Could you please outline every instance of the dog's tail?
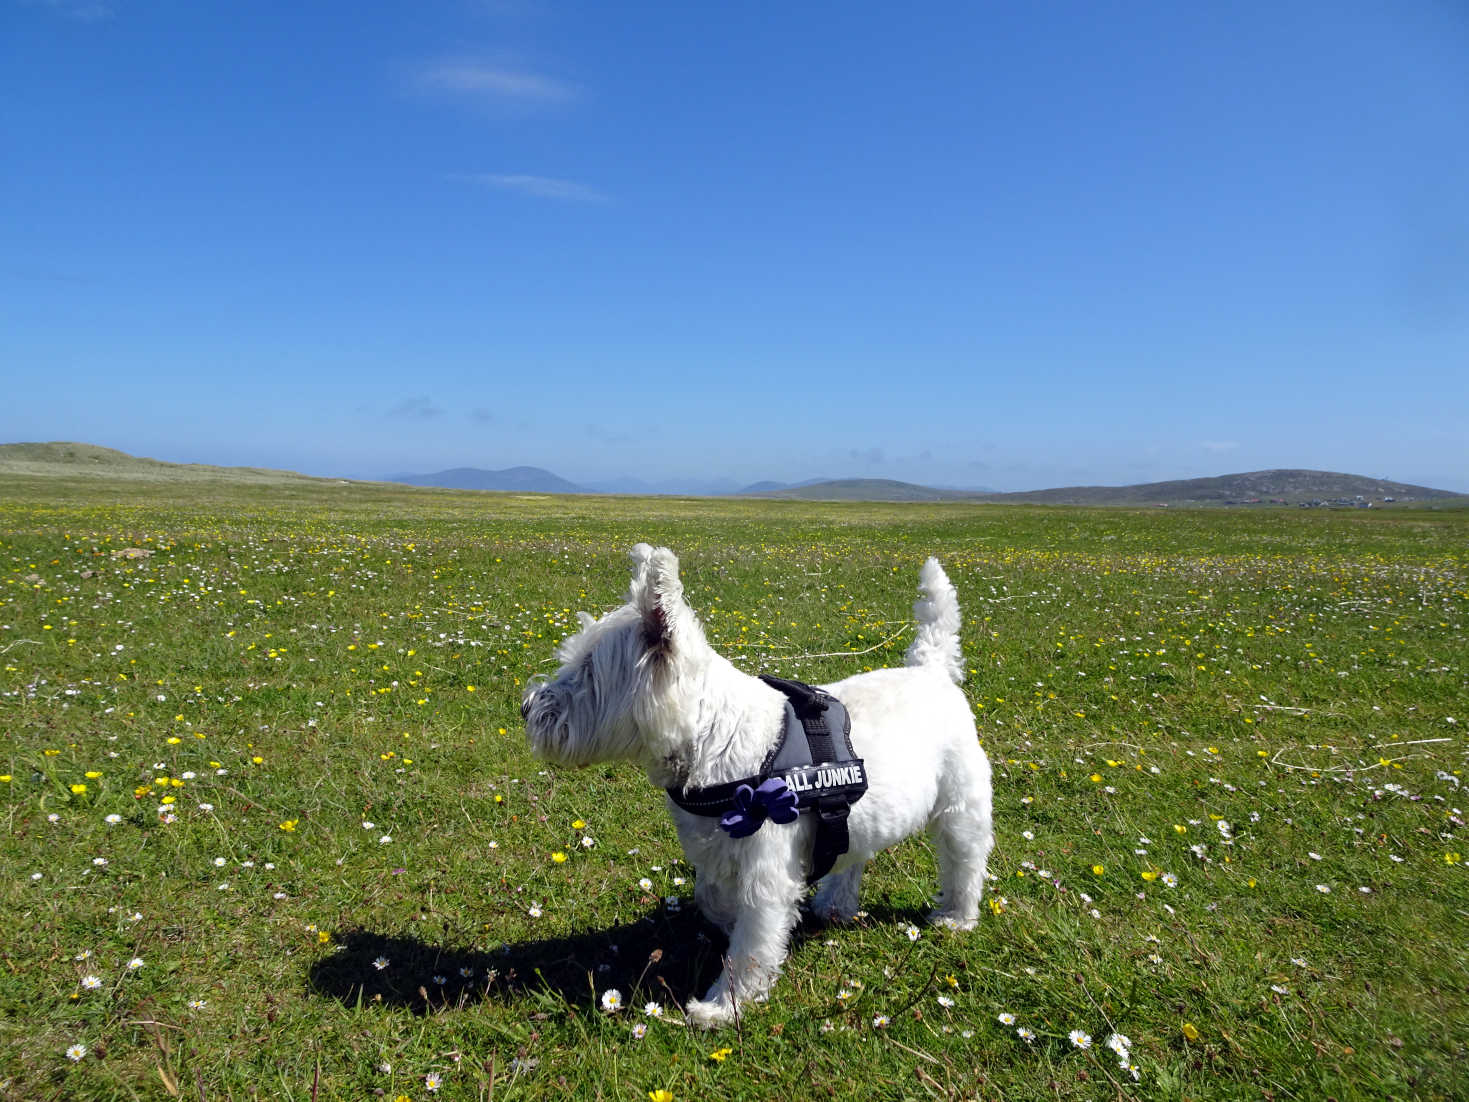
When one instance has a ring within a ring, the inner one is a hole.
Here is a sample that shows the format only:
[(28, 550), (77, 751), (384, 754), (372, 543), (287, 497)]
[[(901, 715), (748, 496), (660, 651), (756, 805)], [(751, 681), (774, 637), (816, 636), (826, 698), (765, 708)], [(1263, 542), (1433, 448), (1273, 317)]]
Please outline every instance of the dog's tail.
[(918, 631), (906, 654), (905, 661), (906, 666), (937, 666), (958, 684), (964, 680), (964, 663), (960, 641), (961, 616), (956, 590), (936, 558), (928, 558), (920, 573), (920, 598), (913, 606)]

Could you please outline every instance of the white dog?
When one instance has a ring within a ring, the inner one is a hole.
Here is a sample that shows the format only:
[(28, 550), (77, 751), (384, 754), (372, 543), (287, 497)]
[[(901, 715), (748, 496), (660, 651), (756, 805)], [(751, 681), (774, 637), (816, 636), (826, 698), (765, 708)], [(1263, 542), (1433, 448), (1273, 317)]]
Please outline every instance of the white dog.
[[(769, 807), (749, 808), (752, 789), (787, 732), (788, 695), (735, 667), (710, 647), (695, 614), (684, 600), (676, 556), (668, 549), (639, 544), (632, 550), (633, 578), (626, 604), (598, 619), (579, 612), (583, 630), (561, 643), (556, 677), (529, 685), (522, 706), (530, 745), (539, 755), (567, 765), (626, 759), (641, 766), (654, 784), (671, 792), (667, 802), (686, 856), (696, 871), (695, 899), (704, 915), (729, 935), (724, 971), (702, 1000), (689, 1000), (687, 1017), (708, 1028), (734, 1021), (743, 1002), (765, 998), (779, 974), (812, 868), (821, 811), (805, 808), (796, 816), (782, 787), (800, 788), (816, 771), (792, 772), (758, 788), (776, 790)], [(935, 844), (942, 888), (931, 921), (968, 930), (976, 922), (988, 855), (993, 843), (991, 773), (966, 699), (957, 684), (963, 676), (956, 591), (935, 558), (921, 570), (916, 633), (903, 667), (871, 671), (824, 687), (850, 716), (849, 746), (859, 760), (821, 775), (826, 782), (867, 781), (845, 816), (846, 850), (819, 882), (812, 909), (819, 916), (844, 922), (856, 915), (863, 866), (874, 854), (927, 827)], [(737, 814), (693, 813), (674, 800), (694, 792), (727, 790), (743, 778), (752, 782), (743, 789), (744, 830)]]

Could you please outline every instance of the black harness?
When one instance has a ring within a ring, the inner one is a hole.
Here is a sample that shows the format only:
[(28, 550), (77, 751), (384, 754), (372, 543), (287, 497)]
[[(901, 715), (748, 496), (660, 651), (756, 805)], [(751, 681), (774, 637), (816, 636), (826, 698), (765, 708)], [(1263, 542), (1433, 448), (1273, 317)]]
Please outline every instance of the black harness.
[(668, 796), (681, 808), (699, 816), (721, 817), (721, 826), (735, 838), (745, 837), (759, 829), (766, 817), (778, 823), (792, 823), (802, 813), (816, 814), (815, 841), (808, 883), (814, 883), (831, 870), (837, 858), (850, 848), (847, 820), (851, 804), (861, 798), (868, 788), (864, 762), (856, 756), (850, 741), (850, 717), (842, 703), (818, 687), (761, 674), (760, 679), (786, 696), (785, 731), (766, 756), (758, 775), (705, 788), (691, 789), (667, 788)]

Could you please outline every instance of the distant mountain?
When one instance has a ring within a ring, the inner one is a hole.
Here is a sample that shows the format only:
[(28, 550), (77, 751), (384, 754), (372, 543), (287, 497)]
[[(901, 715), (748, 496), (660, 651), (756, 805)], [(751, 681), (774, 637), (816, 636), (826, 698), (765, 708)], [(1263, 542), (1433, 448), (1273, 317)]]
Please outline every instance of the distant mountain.
[(1348, 474), (1306, 470), (1269, 470), (1213, 477), (1120, 486), (1088, 486), (1005, 493), (994, 493), (948, 490), (880, 479), (831, 480), (770, 490), (746, 489), (750, 496), (811, 500), (930, 501), (1096, 505), (1226, 505), (1287, 504), (1352, 505), (1363, 503), (1440, 501), (1465, 497), (1449, 491)]
[(1151, 504), (1353, 504), (1362, 502), (1446, 500), (1462, 496), (1449, 491), (1343, 473), (1292, 469), (1276, 469), (1212, 477), (1149, 483), (1118, 487), (1094, 486), (1072, 487), (996, 495), (990, 500), (1058, 504), (1146, 505)]
[(101, 477), (136, 481), (169, 482), (225, 481), (258, 484), (301, 483), (341, 483), (339, 479), (322, 479), (289, 471), (250, 467), (229, 467), (200, 464), (182, 464), (135, 456), (114, 449), (78, 442), (27, 442), (0, 445), (0, 475), (44, 477), (87, 478)]
[(390, 476), (386, 481), (418, 486), (458, 489), (560, 494), (585, 494), (591, 491), (538, 467), (519, 466), (500, 470), (489, 470), (466, 467), (449, 469), (430, 474), (402, 474)]

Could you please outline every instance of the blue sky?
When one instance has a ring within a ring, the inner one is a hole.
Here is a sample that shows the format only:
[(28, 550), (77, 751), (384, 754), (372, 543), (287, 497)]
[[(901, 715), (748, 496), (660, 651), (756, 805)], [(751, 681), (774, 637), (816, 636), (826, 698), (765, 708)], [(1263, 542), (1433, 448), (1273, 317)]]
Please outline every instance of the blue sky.
[(0, 441), (76, 439), (168, 460), (275, 466), (355, 478), (457, 466), (541, 465), (569, 478), (783, 480), (856, 475), (1008, 490), (1080, 483), (1125, 483), (1285, 466), (1339, 470), (1469, 491), (1469, 16), (1460, 0), (1210, 3), (626, 4), (472, 0), (387, 4), (0, 0)]

